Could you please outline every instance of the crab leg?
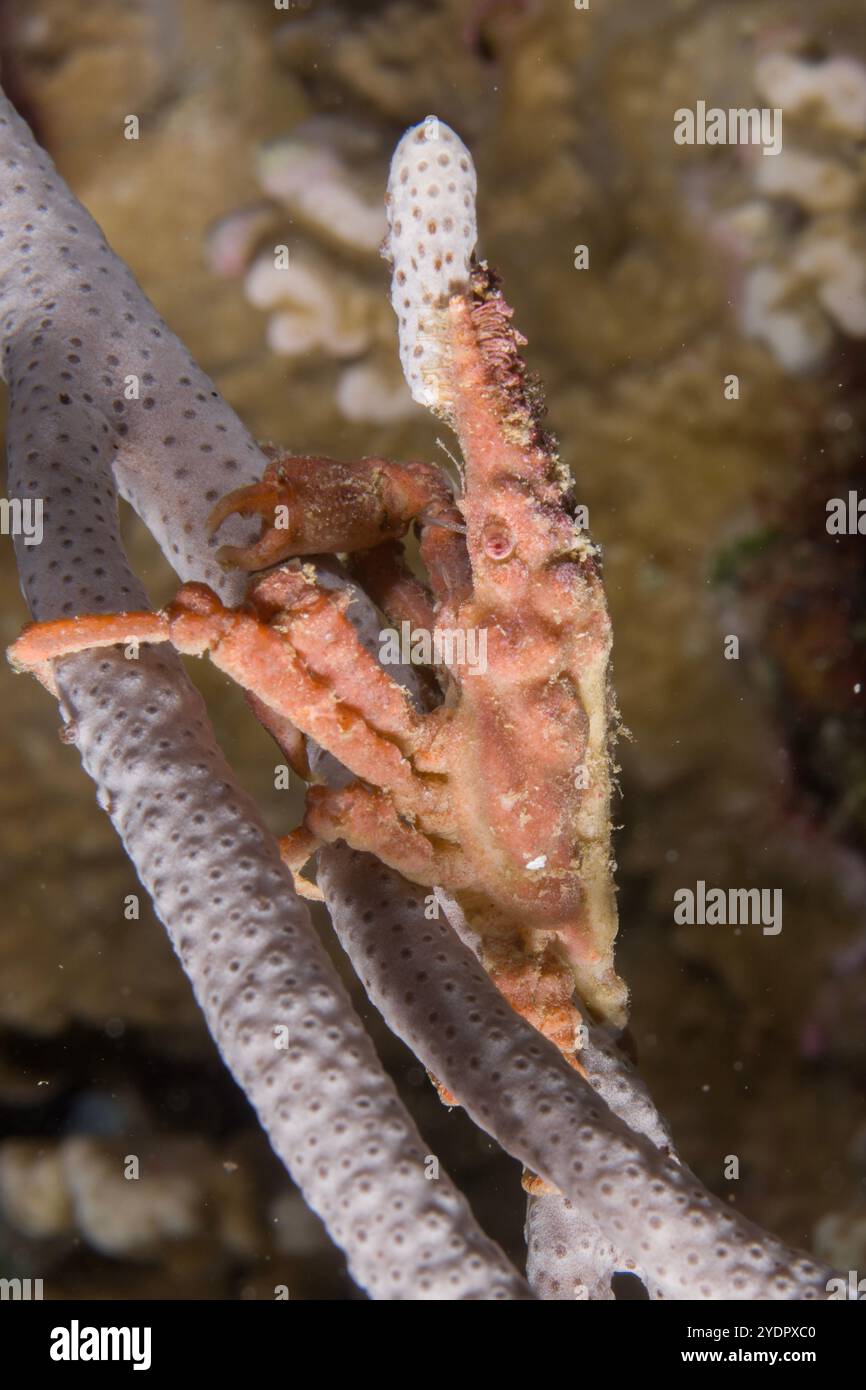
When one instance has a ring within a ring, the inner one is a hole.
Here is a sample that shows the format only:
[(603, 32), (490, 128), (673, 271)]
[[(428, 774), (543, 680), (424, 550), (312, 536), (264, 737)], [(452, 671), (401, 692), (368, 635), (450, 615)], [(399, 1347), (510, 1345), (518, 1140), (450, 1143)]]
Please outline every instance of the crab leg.
[[(421, 528), (420, 552), (438, 610), (453, 612), (470, 597), (473, 588), (471, 567), (460, 503), (461, 511), (452, 508), (449, 513), (422, 519)], [(454, 519), (454, 512), (459, 518), (459, 525)]]
[(578, 1030), (583, 1019), (574, 1001), (574, 976), (552, 942), (533, 954), (526, 950), (516, 952), (512, 941), (483, 942), (482, 952), (485, 966), (499, 989), (517, 1011), (547, 1037), (565, 1054), (573, 1057), (579, 1045)]
[(362, 552), (355, 556), (351, 565), (351, 572), (372, 601), (381, 609), (392, 622), (409, 621), (414, 628), (433, 630), (437, 622), (432, 593), (411, 571), (403, 558), (402, 546), (395, 542), (386, 542), (370, 550)]
[(582, 1015), (575, 1001), (575, 979), (553, 932), (523, 930), (516, 919), (471, 889), (457, 894), (457, 902), (469, 926), (478, 936), (483, 964), (499, 990), (522, 1016), (553, 1042), (573, 1063), (578, 1044), (578, 1030), (582, 1022)]
[(249, 705), (258, 721), (270, 734), (285, 757), (288, 765), (302, 780), (309, 781), (311, 777), (306, 741), (303, 734), (288, 718), (269, 707), (252, 692), (247, 690), (245, 696)]
[[(414, 575), (404, 561), (402, 547), (397, 542), (389, 542), (354, 557), (350, 563), (350, 573), (366, 594), (394, 626), (409, 622), (410, 630), (433, 632), (438, 624), (432, 595), (426, 585)], [(418, 664), (416, 670), (422, 708), (432, 709), (441, 702), (444, 682), (431, 668)]]
[(300, 871), (323, 843), (302, 824), (278, 841), (282, 860), (292, 872), (296, 890), (301, 896), (313, 901), (323, 901), (323, 894), (316, 884), (302, 877)]
[(411, 881), (430, 886), (441, 884), (452, 890), (474, 883), (476, 874), (458, 846), (439, 840), (435, 843), (425, 834), (400, 816), (397, 806), (387, 793), (357, 782), (341, 789), (320, 786), (312, 787), (308, 793), (304, 827), (321, 842), (331, 843), (343, 838), (352, 848), (371, 852)]
[(407, 692), (395, 682), (363, 646), (355, 628), (345, 613), (346, 599), (341, 593), (324, 591), (309, 580), (302, 570), (279, 569), (256, 583), (249, 596), (257, 615), (268, 620), (271, 627), (280, 633), (319, 680), (327, 681), (338, 700), (362, 714), (372, 729), (397, 743), (408, 758), (427, 743), (424, 717), (414, 709)]
[(47, 662), (84, 651), (125, 642), (170, 642), (182, 653), (199, 656), (209, 652), (214, 664), (328, 750), (361, 779), (390, 788), (401, 811), (428, 816), (434, 824), (444, 818), (442, 779), (419, 777), (395, 742), (374, 732), (358, 712), (336, 699), (330, 687), (310, 673), (282, 634), (249, 611), (228, 609), (205, 584), (192, 583), (182, 586), (174, 602), (161, 614), (142, 612), (83, 617), (30, 625), (8, 652), (15, 669), (34, 671), (51, 690), (54, 683)]
[(57, 699), (58, 691), (50, 663), (57, 659), (95, 649), (120, 645), (171, 642), (169, 617), (164, 613), (127, 612), (91, 615), (27, 624), (18, 638), (9, 648), (6, 654), (15, 671), (32, 673)]

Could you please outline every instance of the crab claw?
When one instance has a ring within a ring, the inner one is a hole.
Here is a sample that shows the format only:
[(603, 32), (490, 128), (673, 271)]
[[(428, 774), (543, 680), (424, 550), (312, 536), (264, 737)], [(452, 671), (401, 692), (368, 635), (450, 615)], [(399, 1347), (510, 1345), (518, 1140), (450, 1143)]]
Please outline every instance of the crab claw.
[(217, 561), (225, 568), (237, 568), (247, 571), (258, 570), (278, 562), (286, 556), (292, 534), (292, 526), (277, 528), (274, 522), (277, 507), (282, 505), (291, 521), (290, 505), (293, 495), (285, 483), (279, 484), (266, 472), (265, 477), (259, 482), (234, 490), (219, 501), (210, 514), (207, 525), (208, 533), (212, 536), (230, 515), (249, 517), (258, 516), (262, 518), (262, 530), (258, 540), (247, 546), (222, 546), (217, 552)]
[(274, 483), (266, 477), (262, 481), (239, 488), (224, 496), (211, 511), (207, 523), (208, 534), (213, 535), (230, 515), (259, 516), (266, 520), (271, 519), (275, 508), (281, 500), (281, 491)]
[(367, 458), (351, 463), (322, 457), (286, 456), (270, 461), (261, 481), (234, 491), (217, 504), (209, 519), (211, 534), (232, 514), (261, 517), (262, 527), (258, 539), (245, 547), (224, 546), (216, 554), (221, 565), (252, 571), (266, 568), (298, 555), (349, 553), (374, 547), (388, 540), (401, 538), (415, 519), (449, 530), (462, 531), (462, 519), (454, 505), (450, 487), (439, 469), (425, 463), (396, 464), (380, 458)]

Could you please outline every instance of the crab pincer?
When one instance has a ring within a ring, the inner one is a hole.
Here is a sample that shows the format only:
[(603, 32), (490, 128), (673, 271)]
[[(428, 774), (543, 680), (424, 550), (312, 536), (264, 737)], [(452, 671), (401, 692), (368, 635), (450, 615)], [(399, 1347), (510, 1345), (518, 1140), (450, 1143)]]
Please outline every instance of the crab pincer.
[(423, 462), (400, 464), (376, 457), (347, 462), (317, 456), (284, 456), (269, 463), (261, 481), (230, 493), (217, 504), (208, 520), (211, 534), (231, 515), (260, 516), (263, 528), (257, 541), (245, 547), (223, 546), (217, 554), (221, 564), (249, 571), (265, 568), (291, 557), (325, 553), (348, 553), (372, 548), (384, 542), (401, 538), (415, 520), (429, 515), (438, 525), (460, 526), (447, 479), (440, 469)]

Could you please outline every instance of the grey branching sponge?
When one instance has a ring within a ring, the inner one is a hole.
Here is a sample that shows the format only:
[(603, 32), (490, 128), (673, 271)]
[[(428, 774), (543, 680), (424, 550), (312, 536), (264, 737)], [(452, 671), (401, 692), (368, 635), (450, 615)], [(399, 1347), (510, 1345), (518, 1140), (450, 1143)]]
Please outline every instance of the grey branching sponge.
[[(434, 1183), (425, 1180), (425, 1145), (387, 1078), (252, 803), (241, 791), (215, 742), (204, 708), (173, 654), (157, 647), (130, 661), (117, 652), (68, 659), (57, 674), (63, 705), (83, 761), (167, 929), (226, 1062), (257, 1110), (275, 1148), (347, 1257), (354, 1279), (378, 1298), (522, 1298), (526, 1286), (474, 1221), (465, 1202), (444, 1174)], [(10, 401), (8, 440), (10, 496), (44, 500), (43, 544), (17, 545), (26, 599), (37, 618), (147, 606), (143, 590), (129, 569), (118, 536), (114, 480), (143, 517), (181, 577), (205, 579), (231, 600), (239, 590), (215, 565), (203, 528), (207, 513), (219, 494), (259, 475), (264, 460), (240, 423), (160, 319), (4, 97), (0, 103), (0, 320)]]
[(558, 1189), (580, 1214), (575, 1229), (596, 1243), (591, 1253), (612, 1261), (619, 1251), (627, 1268), (644, 1277), (656, 1296), (683, 1299), (815, 1299), (825, 1296), (830, 1270), (785, 1246), (716, 1200), (668, 1151), (664, 1132), (639, 1084), (629, 1082), (627, 1070), (605, 1048), (596, 1048), (593, 1063), (598, 1088), (579, 1075), (549, 1043), (507, 1005), (471, 951), (443, 920), (429, 920), (401, 877), (369, 857), (337, 846), (321, 852), (319, 877), (334, 925), (369, 995), (387, 1021), (475, 1121), (523, 1163)]

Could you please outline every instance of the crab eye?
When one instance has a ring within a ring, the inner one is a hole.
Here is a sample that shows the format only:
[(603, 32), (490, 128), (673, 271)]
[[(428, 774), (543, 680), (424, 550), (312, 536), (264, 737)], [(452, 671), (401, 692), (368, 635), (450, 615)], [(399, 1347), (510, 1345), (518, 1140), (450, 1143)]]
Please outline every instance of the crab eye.
[(502, 561), (510, 557), (515, 547), (515, 542), (511, 531), (507, 525), (499, 520), (486, 525), (484, 530), (483, 539), (484, 550), (489, 559), (496, 561)]

